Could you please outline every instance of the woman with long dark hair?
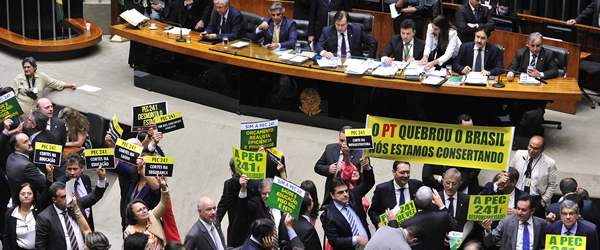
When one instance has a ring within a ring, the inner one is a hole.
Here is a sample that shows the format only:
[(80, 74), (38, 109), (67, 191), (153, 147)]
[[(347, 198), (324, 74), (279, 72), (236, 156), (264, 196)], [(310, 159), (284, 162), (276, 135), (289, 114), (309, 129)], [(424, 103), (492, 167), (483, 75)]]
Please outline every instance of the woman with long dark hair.
[(435, 66), (442, 67), (453, 62), (452, 58), (457, 55), (461, 44), (462, 44), (457, 34), (457, 29), (454, 25), (450, 24), (447, 18), (442, 15), (437, 15), (428, 26), (427, 31), (426, 43), (424, 51), (424, 55), (421, 61), (422, 65), (426, 63), (425, 69), (429, 69)]

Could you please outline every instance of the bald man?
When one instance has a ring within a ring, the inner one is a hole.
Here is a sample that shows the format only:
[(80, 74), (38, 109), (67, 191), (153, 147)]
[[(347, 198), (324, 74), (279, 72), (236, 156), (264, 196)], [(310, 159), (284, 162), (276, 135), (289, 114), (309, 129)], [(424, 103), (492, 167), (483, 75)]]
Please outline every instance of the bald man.
[(37, 102), (37, 109), (45, 113), (49, 118), (47, 122), (46, 129), (49, 130), (59, 143), (64, 146), (67, 140), (67, 136), (65, 124), (64, 120), (57, 117), (53, 117), (53, 105), (51, 101), (47, 98), (40, 98)]
[(185, 250), (223, 250), (227, 248), (221, 228), (220, 223), (217, 219), (217, 215), (215, 202), (210, 197), (201, 197), (197, 203), (197, 209), (199, 214), (199, 218), (198, 220), (189, 231), (184, 241)]

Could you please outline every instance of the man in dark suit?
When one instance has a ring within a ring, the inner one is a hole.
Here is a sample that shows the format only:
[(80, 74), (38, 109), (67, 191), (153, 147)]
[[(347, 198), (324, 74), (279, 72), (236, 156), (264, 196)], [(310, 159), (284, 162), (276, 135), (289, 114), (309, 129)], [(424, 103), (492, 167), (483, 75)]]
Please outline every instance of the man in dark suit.
[[(516, 50), (515, 55), (508, 69), (507, 77), (508, 81), (512, 81), (514, 78), (516, 73), (525, 72), (530, 76), (543, 78), (546, 79), (556, 78), (558, 75), (558, 69), (553, 51), (549, 50), (546, 50), (542, 47), (543, 43), (543, 36), (538, 32), (534, 32), (529, 35), (527, 39), (527, 48), (521, 48)], [(533, 69), (529, 69), (529, 65), (533, 67)]]
[(425, 231), (428, 232), (424, 238), (420, 238), (421, 243), (411, 247), (414, 250), (420, 249), (424, 250), (435, 249), (445, 249), (444, 241), (447, 233), (455, 229), (457, 225), (456, 221), (447, 210), (443, 211), (433, 211), (432, 204), (434, 204), (439, 207), (443, 207), (444, 202), (438, 194), (437, 192), (432, 192), (432, 189), (426, 186), (422, 186), (417, 191), (415, 198), (415, 205), (418, 212), (413, 217), (408, 219), (401, 223), (401, 228), (407, 228), (412, 225), (419, 224), (425, 227)]
[[(234, 233), (242, 233), (243, 230), (247, 233), (243, 236), (245, 238), (251, 233), (248, 227), (248, 223), (241, 223), (245, 221), (251, 222), (261, 218), (272, 219), (274, 223), (278, 224), (282, 218), (281, 212), (277, 209), (266, 206), (267, 201), (273, 184), (273, 178), (267, 178), (262, 180), (258, 186), (260, 196), (256, 196), (249, 198), (248, 193), (248, 182), (249, 180), (247, 176), (243, 175), (240, 179), (241, 188), (240, 188), (238, 204), (238, 212), (236, 216)], [(278, 239), (277, 231), (275, 233), (273, 238)]]
[[(561, 219), (560, 210), (560, 206), (563, 200), (567, 199), (576, 201), (570, 195), (578, 195), (578, 184), (574, 178), (568, 177), (561, 180), (559, 186), (561, 190), (563, 197), (559, 202), (548, 205), (546, 210), (549, 215), (551, 213), (555, 215), (555, 217), (553, 221)], [(581, 217), (597, 226), (600, 226), (600, 213), (596, 207), (591, 200), (584, 200), (580, 210)]]
[(378, 43), (372, 36), (363, 31), (361, 25), (349, 25), (348, 20), (348, 15), (346, 11), (338, 11), (334, 17), (335, 25), (332, 25), (324, 27), (316, 48), (317, 53), (329, 59), (335, 57), (334, 53), (343, 57), (348, 56), (363, 56), (362, 43), (369, 45), (369, 58), (375, 58), (377, 49)]
[(437, 211), (443, 210), (447, 210), (457, 222), (457, 226), (455, 230), (462, 232), (464, 226), (467, 221), (467, 217), (470, 197), (470, 195), (458, 191), (458, 190), (462, 183), (461, 180), (461, 174), (456, 168), (451, 168), (445, 171), (442, 181), (444, 189), (443, 191), (438, 191), (439, 196), (443, 202), (443, 206), (432, 206), (432, 210)]
[(526, 249), (525, 245), (529, 244), (528, 249), (543, 249), (545, 242), (545, 235), (548, 231), (544, 231), (547, 224), (546, 221), (538, 217), (533, 216), (534, 210), (532, 197), (528, 194), (524, 194), (518, 198), (517, 214), (509, 215), (506, 220), (502, 220), (495, 229), (491, 229), (492, 219), (487, 219), (482, 221), (482, 225), (485, 230), (484, 235), (484, 244), (489, 247), (499, 245), (501, 250), (506, 250), (517, 249), (518, 242), (521, 244), (519, 249)]
[[(235, 172), (235, 164), (232, 156), (229, 163), (230, 169), (232, 177), (224, 182), (223, 192), (218, 204), (217, 213), (217, 221), (221, 222), (227, 213), (227, 215), (229, 224), (227, 228), (227, 246), (234, 247), (238, 247), (244, 244), (245, 239), (244, 237), (246, 232), (244, 230), (243, 235), (237, 235), (233, 233), (234, 226), (233, 226), (236, 216), (238, 212), (238, 197), (241, 186), (239, 182), (240, 175)], [(248, 192), (249, 196), (252, 197), (254, 196), (253, 192)]]
[(481, 75), (489, 76), (490, 75), (496, 76), (502, 73), (503, 65), (503, 61), (500, 49), (495, 45), (487, 42), (491, 36), (492, 28), (488, 26), (480, 26), (475, 33), (475, 40), (473, 41), (463, 43), (460, 48), (458, 54), (454, 60), (453, 65), (454, 72), (459, 72), (462, 74), (467, 74), (472, 71), (475, 72), (480, 72)]
[[(92, 206), (96, 204), (102, 197), (108, 185), (105, 178), (106, 174), (105, 170), (101, 168), (96, 169), (98, 176), (98, 181), (95, 188), (92, 189), (91, 180), (89, 176), (83, 173), (85, 168), (85, 159), (78, 153), (71, 153), (65, 157), (64, 161), (66, 162), (66, 174), (58, 177), (57, 181), (64, 183), (72, 179), (76, 179), (74, 186), (74, 193), (77, 198), (78, 203), (78, 207), (82, 209), (82, 214), (87, 221), (92, 231), (94, 231), (94, 224)], [(87, 197), (84, 199), (80, 199), (80, 197)]]
[(569, 200), (564, 200), (560, 206), (561, 210), (561, 220), (553, 223), (545, 228), (545, 233), (548, 234), (560, 235), (575, 236), (581, 236), (586, 237), (586, 250), (598, 250), (598, 237), (595, 231), (582, 223), (578, 223), (577, 219), (580, 214), (580, 210), (578, 204), (573, 201)]
[[(302, 243), (305, 247), (307, 249), (321, 250), (322, 248), (320, 240), (315, 228), (310, 222), (310, 214), (314, 205), (313, 201), (308, 192), (307, 191), (302, 201), (298, 220), (294, 220), (291, 225), (297, 234)], [(282, 218), (279, 224), (279, 238), (280, 242), (284, 240), (290, 242), (289, 236), (287, 232), (289, 231), (285, 223), (285, 218)]]
[(56, 139), (60, 145), (64, 146), (67, 140), (67, 134), (64, 120), (57, 117), (53, 117), (53, 105), (51, 101), (47, 98), (40, 98), (37, 102), (37, 109), (43, 111), (47, 115), (49, 119), (46, 127)]
[(593, 0), (586, 8), (583, 12), (580, 13), (576, 19), (571, 19), (567, 21), (567, 24), (572, 25), (577, 23), (586, 25), (590, 25), (590, 24), (595, 27), (599, 27), (600, 5), (600, 0)]
[(212, 18), (208, 26), (205, 30), (206, 34), (204, 35), (201, 34), (201, 38), (216, 40), (214, 39), (222, 40), (224, 36), (228, 37), (230, 41), (237, 40), (245, 37), (244, 20), (241, 12), (237, 9), (229, 5), (229, 0), (215, 0), (214, 4), (215, 8), (212, 15)]
[(293, 18), (299, 20), (306, 20), (308, 21), (310, 16), (311, 4), (312, 0), (295, 0), (294, 3)]
[(496, 4), (492, 6), (490, 2), (490, 4), (492, 17), (493, 17), (493, 15), (501, 16), (505, 16), (513, 18), (516, 20), (518, 29), (511, 31), (517, 33), (521, 33), (521, 28), (520, 26), (518, 17), (516, 13), (512, 10), (511, 9), (511, 0), (498, 0)]
[(177, 13), (177, 20), (172, 20), (177, 22), (183, 26), (183, 27), (199, 31), (203, 31), (207, 27), (210, 20), (213, 7), (213, 0), (172, 0), (169, 4)]
[[(48, 118), (43, 112), (39, 110), (34, 110), (28, 118), (26, 126), (30, 133), (31, 133), (30, 137), (32, 148), (36, 148), (37, 142), (41, 143), (58, 144), (58, 142), (54, 136), (46, 129)], [(44, 174), (48, 174), (45, 165), (45, 164), (35, 164)], [(60, 176), (64, 172), (64, 168), (58, 168), (61, 170), (55, 171), (56, 176)], [(30, 159), (34, 159), (34, 151), (31, 151), (29, 154)]]
[(13, 200), (18, 199), (18, 191), (22, 183), (30, 183), (34, 192), (41, 194), (45, 188), (46, 182), (46, 175), (38, 169), (35, 164), (32, 163), (29, 158), (29, 153), (33, 151), (31, 142), (26, 134), (22, 133), (19, 133), (10, 138), (9, 143), (14, 152), (8, 157), (6, 165), (6, 174), (12, 195)]
[(417, 58), (419, 59), (423, 57), (425, 43), (423, 40), (414, 37), (416, 33), (416, 23), (411, 19), (405, 19), (400, 26), (400, 34), (391, 36), (390, 40), (384, 49), (380, 52), (379, 56), (387, 65), (391, 65), (394, 59), (398, 58), (398, 61), (413, 62)]
[[(278, 249), (275, 244), (273, 237), (276, 232), (275, 224), (272, 219), (261, 218), (256, 220), (251, 224), (250, 229), (251, 235), (245, 242), (241, 249), (248, 250), (265, 250)], [(302, 243), (292, 227), (292, 222), (295, 220), (289, 214), (285, 214), (285, 221), (288, 237), (292, 238), (290, 245), (290, 249), (299, 248), (304, 249), (304, 245)]]
[(456, 22), (459, 34), (460, 40), (464, 43), (473, 41), (475, 37), (475, 33), (483, 26), (488, 26), (492, 31), (494, 28), (494, 23), (489, 9), (481, 7), (481, 0), (466, 0), (464, 4), (456, 9)]
[(508, 215), (516, 213), (517, 203), (518, 199), (523, 193), (522, 191), (515, 187), (518, 181), (520, 174), (516, 169), (517, 168), (510, 167), (508, 172), (502, 171), (500, 174), (500, 178), (495, 182), (489, 182), (485, 184), (484, 188), (479, 195), (510, 195), (510, 201), (508, 211)]
[(420, 181), (415, 179), (410, 179), (410, 163), (398, 161), (394, 161), (392, 171), (393, 179), (387, 182), (377, 185), (372, 198), (371, 206), (368, 213), (372, 223), (378, 228), (382, 226), (379, 216), (384, 213), (388, 209), (392, 209), (396, 206), (399, 206), (409, 202), (414, 199), (416, 191), (424, 184)]
[(287, 49), (294, 48), (297, 36), (296, 29), (296, 22), (284, 16), (285, 9), (280, 2), (275, 2), (268, 8), (272, 18), (265, 18), (261, 24), (256, 29), (252, 34), (251, 40), (256, 43), (260, 38), (264, 38), (264, 44), (269, 44), (266, 49), (277, 49), (282, 48)]
[(223, 250), (227, 249), (222, 231), (220, 225), (220, 223), (217, 219), (217, 210), (214, 201), (208, 197), (203, 197), (198, 200), (197, 208), (199, 215), (199, 220), (195, 223), (186, 236), (184, 242), (185, 249), (196, 250), (204, 249), (209, 250)]
[[(339, 133), (339, 139), (338, 143), (328, 144), (325, 149), (322, 155), (315, 165), (314, 170), (317, 174), (327, 177), (324, 192), (323, 206), (327, 206), (332, 197), (329, 194), (329, 184), (334, 177), (338, 177), (341, 175), (342, 169), (338, 169), (338, 164), (348, 158), (350, 158), (351, 163), (355, 166), (360, 166), (360, 151), (356, 150), (346, 150), (342, 151), (342, 148), (347, 149), (346, 142), (345, 130), (353, 128), (350, 126), (344, 126)], [(324, 207), (320, 208), (324, 210)]]
[(312, 0), (309, 17), (308, 39), (310, 43), (314, 41), (316, 43), (315, 39), (319, 39), (321, 36), (323, 28), (327, 26), (328, 20), (328, 13), (331, 11), (344, 11), (351, 12), (353, 6), (354, 0)]
[[(50, 186), (49, 191), (52, 197), (53, 205), (49, 206), (39, 214), (36, 220), (36, 232), (35, 249), (63, 250), (72, 249), (83, 249), (84, 241), (83, 236), (76, 220), (74, 211), (68, 208), (66, 202), (66, 190), (65, 185), (61, 182), (55, 182)], [(79, 213), (77, 216), (81, 216)]]
[(362, 199), (374, 185), (375, 181), (372, 166), (367, 166), (363, 171), (364, 182), (350, 190), (344, 180), (340, 178), (335, 178), (331, 181), (329, 189), (332, 199), (324, 213), (321, 214), (320, 219), (325, 231), (325, 235), (329, 243), (334, 249), (343, 250), (352, 250), (359, 246), (364, 248), (370, 238), (370, 233), (367, 222), (366, 215), (362, 205)]

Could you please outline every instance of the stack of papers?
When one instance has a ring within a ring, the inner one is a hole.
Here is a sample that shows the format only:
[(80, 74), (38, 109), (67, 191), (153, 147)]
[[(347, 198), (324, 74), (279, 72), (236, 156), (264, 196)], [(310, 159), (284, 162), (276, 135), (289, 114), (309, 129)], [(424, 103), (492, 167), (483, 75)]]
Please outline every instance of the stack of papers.
[(300, 64), (305, 62), (310, 58), (303, 56), (291, 54), (284, 54), (286, 55), (279, 56), (279, 60), (286, 62), (287, 61), (294, 63)]
[(188, 35), (191, 30), (191, 29), (175, 27), (169, 30), (165, 30), (164, 32), (167, 33), (176, 34), (174, 35), (179, 35), (181, 34), (185, 36), (186, 35)]
[(356, 65), (359, 65), (364, 63), (365, 61), (366, 60), (358, 59), (347, 58), (344, 63), (343, 65), (349, 67)]
[(336, 68), (337, 66), (341, 66), (341, 60), (337, 57), (331, 58), (333, 59), (328, 59), (323, 57), (322, 59), (317, 60), (319, 67), (324, 68)]
[(368, 67), (366, 63), (363, 63), (359, 64), (354, 64), (350, 66), (348, 66), (345, 72), (345, 73), (349, 74), (360, 75), (364, 74), (368, 69)]
[[(284, 55), (288, 54), (294, 49), (276, 49), (272, 51), (271, 52), (271, 53), (276, 54), (281, 56)], [(295, 54), (290, 54), (293, 55)]]
[(387, 66), (389, 67), (379, 67), (376, 69), (371, 73), (373, 76), (388, 77), (394, 77), (398, 70), (398, 68), (391, 66)]
[(533, 77), (527, 75), (527, 73), (521, 73), (519, 79), (519, 83), (523, 85), (534, 85), (538, 86), (540, 85), (540, 81), (537, 80)]
[(487, 86), (487, 76), (484, 76), (479, 73), (481, 72), (471, 72), (467, 74), (465, 82), (466, 85), (485, 86)]
[(243, 47), (249, 44), (248, 42), (237, 42), (230, 45), (235, 48), (239, 48), (238, 49)]
[(453, 76), (449, 78), (449, 80), (444, 84), (447, 85), (458, 86), (462, 85), (464, 77), (462, 76)]
[(148, 18), (139, 12), (135, 9), (131, 9), (126, 11), (125, 11), (119, 16), (131, 24), (135, 26), (138, 26), (145, 23), (150, 19)]
[(426, 71), (425, 70), (425, 74), (429, 76), (445, 77), (447, 72), (446, 68), (442, 68), (439, 70), (435, 70), (435, 67), (433, 67)]
[(415, 62), (411, 62), (406, 68), (404, 72), (404, 74), (406, 77), (410, 77), (419, 76), (424, 72), (424, 65), (418, 65), (418, 63), (416, 60)]
[(439, 86), (443, 84), (446, 80), (446, 78), (442, 77), (433, 76), (429, 76), (424, 80), (423, 79), (422, 84), (426, 85), (430, 85)]

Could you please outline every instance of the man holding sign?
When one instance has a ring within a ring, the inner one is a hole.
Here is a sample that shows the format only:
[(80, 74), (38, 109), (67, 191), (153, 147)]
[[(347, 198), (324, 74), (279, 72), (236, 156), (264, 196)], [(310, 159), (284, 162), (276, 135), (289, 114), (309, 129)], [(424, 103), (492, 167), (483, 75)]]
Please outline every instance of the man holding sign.
[(598, 240), (596, 232), (592, 229), (582, 223), (578, 223), (577, 219), (580, 214), (580, 209), (577, 203), (570, 200), (566, 200), (561, 203), (561, 221), (554, 222), (553, 224), (549, 225), (545, 228), (545, 233), (548, 235), (584, 236), (585, 238), (585, 250), (598, 250)]
[[(30, 137), (33, 149), (35, 149), (37, 143), (59, 144), (59, 143), (56, 139), (46, 128), (48, 118), (46, 114), (39, 110), (34, 110), (27, 120), (27, 127), (31, 133)], [(55, 169), (56, 176), (61, 176), (65, 170), (59, 166)], [(38, 168), (44, 172), (45, 168), (44, 164), (37, 164)], [(29, 155), (32, 160), (34, 157), (33, 150)]]
[(463, 231), (463, 228), (467, 221), (467, 217), (470, 197), (470, 195), (463, 193), (458, 191), (462, 183), (461, 180), (461, 172), (454, 168), (451, 168), (445, 171), (442, 182), (444, 189), (441, 191), (439, 191), (439, 196), (443, 202), (442, 206), (435, 207), (431, 206), (433, 210), (447, 210), (457, 222), (457, 226), (455, 230), (461, 232)]

